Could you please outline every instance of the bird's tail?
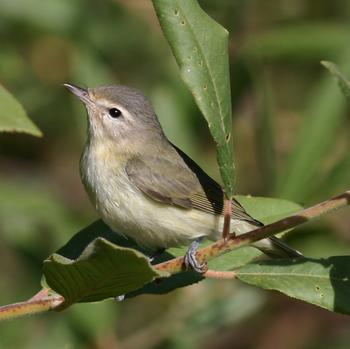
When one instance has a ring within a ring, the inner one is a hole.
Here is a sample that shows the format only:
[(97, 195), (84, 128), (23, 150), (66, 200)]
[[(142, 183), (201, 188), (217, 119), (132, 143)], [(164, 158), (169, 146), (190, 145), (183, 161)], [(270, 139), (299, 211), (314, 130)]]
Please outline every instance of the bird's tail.
[[(252, 245), (260, 250), (269, 257), (276, 258), (290, 257), (294, 258), (303, 256), (300, 252), (290, 247), (280, 239), (274, 236), (261, 240), (260, 240), (252, 244)], [(232, 217), (231, 226), (233, 227), (233, 231), (239, 235), (263, 226), (263, 224), (249, 215), (238, 201), (234, 200), (233, 199), (232, 203), (234, 207), (232, 213)]]
[[(296, 250), (289, 246), (284, 242), (280, 239), (274, 236), (258, 241), (251, 245), (257, 248), (266, 255), (272, 258), (284, 258), (288, 257), (292, 258), (299, 257), (303, 257), (302, 253)], [(263, 226), (262, 223), (252, 218), (250, 222), (250, 230), (258, 228)]]
[(275, 258), (293, 257), (291, 258), (299, 257), (303, 257), (302, 253), (292, 248), (285, 243), (277, 237), (274, 236), (269, 238), (258, 241), (253, 244), (253, 246), (257, 248), (265, 254), (270, 257)]

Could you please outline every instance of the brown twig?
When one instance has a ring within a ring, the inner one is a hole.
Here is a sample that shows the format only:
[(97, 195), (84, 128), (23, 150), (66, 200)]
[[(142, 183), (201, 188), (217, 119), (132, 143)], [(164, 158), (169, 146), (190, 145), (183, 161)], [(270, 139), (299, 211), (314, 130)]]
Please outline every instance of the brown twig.
[(64, 302), (64, 297), (57, 295), (48, 295), (48, 290), (43, 289), (37, 294), (33, 297), (27, 301), (12, 304), (3, 306), (0, 307), (0, 320), (6, 320), (27, 315), (30, 315), (43, 312), (54, 309), (60, 305)]
[(224, 240), (227, 240), (230, 234), (230, 227), (232, 212), (232, 200), (225, 197), (224, 202), (224, 217), (223, 232), (222, 236)]
[[(293, 228), (303, 223), (339, 208), (349, 205), (350, 201), (350, 191), (346, 191), (346, 192), (314, 206), (303, 210), (300, 212), (278, 221), (233, 238), (226, 241), (222, 239), (208, 246), (198, 250), (196, 257), (200, 263), (208, 262), (210, 260), (230, 251), (250, 244), (257, 241), (268, 237), (285, 230)], [(183, 257), (179, 257), (156, 265), (153, 267), (160, 271), (165, 271), (172, 274), (182, 271)]]
[[(247, 245), (285, 230), (290, 229), (317, 217), (334, 210), (350, 204), (350, 191), (347, 191), (342, 194), (283, 219), (255, 230), (228, 240), (222, 239), (198, 251), (197, 256), (198, 261), (202, 262), (206, 262), (212, 259), (230, 251)], [(64, 302), (64, 297), (57, 295), (50, 295), (48, 290), (44, 289), (27, 301), (4, 306), (0, 307), (0, 320), (11, 319), (16, 317), (39, 313), (57, 308)], [(182, 271), (183, 257), (180, 257), (155, 265), (154, 268), (160, 271), (165, 271), (173, 274)], [(235, 278), (235, 273), (231, 271), (224, 272), (209, 270), (203, 275), (208, 278), (225, 279), (231, 279)]]
[(233, 271), (221, 271), (211, 270), (209, 269), (202, 275), (207, 278), (220, 279), (233, 279), (236, 277), (236, 273)]
[(34, 301), (43, 300), (41, 299), (45, 298), (49, 296), (49, 290), (47, 289), (43, 289), (41, 290), (31, 298), (30, 297), (29, 301)]

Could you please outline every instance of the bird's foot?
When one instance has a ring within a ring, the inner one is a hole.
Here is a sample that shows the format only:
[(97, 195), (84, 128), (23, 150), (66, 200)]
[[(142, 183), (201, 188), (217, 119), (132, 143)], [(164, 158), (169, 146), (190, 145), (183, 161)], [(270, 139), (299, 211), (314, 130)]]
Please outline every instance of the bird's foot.
[(201, 263), (197, 260), (196, 255), (197, 250), (200, 243), (201, 239), (194, 240), (191, 244), (184, 257), (184, 264), (187, 270), (188, 269), (193, 270), (201, 274), (205, 273), (208, 270), (207, 263)]

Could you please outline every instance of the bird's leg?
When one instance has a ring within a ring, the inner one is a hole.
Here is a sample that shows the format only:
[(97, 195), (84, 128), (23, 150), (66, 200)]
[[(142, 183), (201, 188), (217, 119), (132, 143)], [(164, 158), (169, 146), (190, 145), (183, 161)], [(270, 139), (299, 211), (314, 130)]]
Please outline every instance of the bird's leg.
[[(229, 198), (228, 200), (225, 196), (224, 203), (224, 220), (223, 231), (222, 235), (224, 240), (227, 241), (229, 237), (231, 237), (230, 231), (230, 227), (232, 212), (232, 202)], [(235, 236), (234, 232), (233, 234), (233, 238)]]
[(187, 269), (191, 269), (201, 274), (205, 273), (207, 270), (207, 264), (198, 262), (197, 258), (196, 257), (196, 253), (200, 243), (203, 238), (198, 238), (192, 242), (186, 253), (184, 257), (184, 263)]

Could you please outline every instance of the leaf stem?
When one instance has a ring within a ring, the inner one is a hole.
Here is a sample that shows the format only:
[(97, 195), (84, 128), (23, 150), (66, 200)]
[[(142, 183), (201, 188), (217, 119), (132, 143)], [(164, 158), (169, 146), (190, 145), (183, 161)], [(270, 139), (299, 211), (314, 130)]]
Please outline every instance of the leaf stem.
[(225, 197), (224, 202), (224, 219), (223, 232), (222, 236), (225, 240), (229, 238), (230, 232), (230, 227), (232, 212), (232, 200)]
[[(303, 210), (286, 218), (254, 230), (242, 235), (234, 237), (228, 240), (222, 239), (208, 246), (198, 250), (196, 257), (199, 262), (204, 263), (225, 253), (250, 244), (257, 241), (271, 236), (279, 232), (296, 227), (297, 226), (339, 208), (349, 205), (350, 201), (350, 190), (321, 203)], [(181, 271), (183, 267), (183, 257), (180, 257), (155, 265), (154, 268), (160, 271), (165, 271), (173, 274)]]

